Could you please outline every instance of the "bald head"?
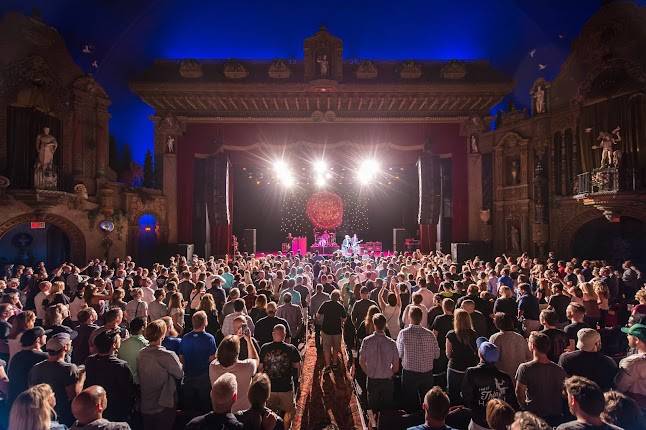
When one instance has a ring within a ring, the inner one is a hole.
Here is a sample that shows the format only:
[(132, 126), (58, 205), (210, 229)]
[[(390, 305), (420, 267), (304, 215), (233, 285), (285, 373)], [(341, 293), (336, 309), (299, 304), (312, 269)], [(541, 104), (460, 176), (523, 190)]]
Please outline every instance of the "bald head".
[(93, 385), (80, 392), (74, 399), (71, 406), (73, 415), (74, 415), (80, 424), (84, 425), (101, 418), (103, 412), (107, 407), (107, 396), (103, 387), (97, 385)]
[(283, 342), (286, 336), (286, 327), (282, 324), (278, 324), (276, 325), (275, 325), (272, 331), (272, 337), (274, 342)]

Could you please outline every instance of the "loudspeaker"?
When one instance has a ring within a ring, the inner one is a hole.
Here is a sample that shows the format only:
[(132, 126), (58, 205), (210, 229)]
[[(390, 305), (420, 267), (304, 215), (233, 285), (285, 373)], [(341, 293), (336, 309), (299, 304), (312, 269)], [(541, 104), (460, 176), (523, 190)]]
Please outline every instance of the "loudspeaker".
[(406, 230), (402, 228), (393, 228), (393, 251), (396, 252), (401, 252), (405, 251), (404, 247), (404, 243), (406, 234)]
[(192, 261), (194, 250), (194, 244), (168, 244), (168, 245), (160, 247), (157, 256), (158, 261), (167, 264), (171, 256), (179, 255), (186, 258), (189, 263)]
[(478, 255), (479, 247), (476, 243), (451, 243), (451, 255), (454, 262), (461, 264), (465, 261), (473, 258)]
[(246, 252), (256, 254), (256, 229), (244, 229), (242, 238), (242, 242), (240, 244), (240, 252)]

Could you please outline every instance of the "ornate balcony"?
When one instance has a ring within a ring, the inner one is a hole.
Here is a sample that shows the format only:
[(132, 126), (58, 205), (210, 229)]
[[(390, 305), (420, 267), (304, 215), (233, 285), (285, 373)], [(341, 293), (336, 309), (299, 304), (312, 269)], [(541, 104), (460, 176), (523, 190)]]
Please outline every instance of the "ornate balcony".
[(576, 181), (574, 185), (574, 198), (589, 206), (593, 206), (602, 212), (607, 219), (612, 222), (619, 222), (619, 217), (627, 210), (631, 210), (637, 207), (646, 211), (646, 189), (642, 184), (635, 169), (625, 169), (610, 167), (608, 168), (600, 168), (577, 175)]

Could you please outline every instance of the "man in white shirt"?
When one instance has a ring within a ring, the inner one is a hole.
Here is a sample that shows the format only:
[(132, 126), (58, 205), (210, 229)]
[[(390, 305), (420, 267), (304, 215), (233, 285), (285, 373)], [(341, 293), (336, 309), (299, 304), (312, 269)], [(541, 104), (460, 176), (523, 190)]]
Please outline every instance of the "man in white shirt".
[(243, 299), (238, 298), (233, 301), (233, 305), (234, 311), (231, 313), (225, 316), (222, 326), (222, 334), (226, 336), (235, 334), (234, 325), (233, 323), (236, 317), (242, 316), (246, 319), (248, 328), (249, 328), (252, 335), (253, 335), (255, 327), (253, 321), (244, 311), (245, 307), (245, 303)]
[(142, 300), (148, 304), (152, 303), (155, 299), (154, 295), (155, 291), (153, 287), (153, 281), (149, 278), (144, 278), (143, 280), (142, 278), (142, 283), (143, 287), (141, 288), (142, 292)]
[(637, 352), (622, 359), (619, 364), (619, 372), (616, 377), (615, 381), (616, 389), (634, 399), (642, 409), (646, 409), (646, 325), (637, 323), (627, 328), (623, 327), (621, 330), (628, 335), (628, 340), (630, 348), (635, 348)]
[(38, 285), (40, 292), (36, 294), (34, 300), (34, 304), (36, 309), (36, 315), (39, 320), (44, 321), (46, 314), (46, 310), (43, 304), (44, 301), (47, 297), (52, 286), (51, 282), (47, 281), (41, 281)]

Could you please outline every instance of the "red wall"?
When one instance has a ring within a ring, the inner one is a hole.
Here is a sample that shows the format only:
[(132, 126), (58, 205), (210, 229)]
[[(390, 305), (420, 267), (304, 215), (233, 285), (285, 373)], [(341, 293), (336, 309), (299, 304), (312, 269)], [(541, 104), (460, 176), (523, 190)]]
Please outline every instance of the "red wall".
[[(319, 124), (307, 124), (189, 124), (185, 134), (180, 138), (177, 146), (178, 168), (177, 186), (178, 192), (178, 238), (180, 243), (191, 243), (193, 239), (192, 233), (193, 176), (193, 161), (196, 154), (211, 154), (217, 150), (219, 141), (227, 145), (250, 145), (258, 143), (284, 144), (296, 141), (331, 143), (346, 141), (362, 143), (390, 143), (398, 145), (423, 145), (430, 140), (433, 154), (452, 154), (453, 214), (452, 236), (454, 242), (463, 242), (468, 240), (468, 207), (467, 156), (465, 139), (459, 135), (459, 124), (345, 124), (331, 123)], [(264, 163), (263, 159), (271, 160), (272, 154), (262, 154), (255, 152), (236, 151), (231, 153), (232, 163)], [(376, 155), (377, 159), (392, 159), (396, 157), (398, 163), (415, 163), (418, 155), (417, 151), (388, 151)], [(326, 155), (334, 157), (329, 150)], [(353, 156), (344, 152), (342, 156)]]

